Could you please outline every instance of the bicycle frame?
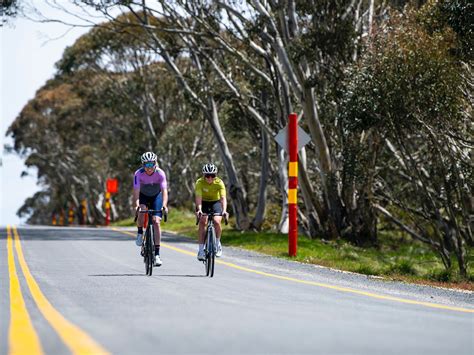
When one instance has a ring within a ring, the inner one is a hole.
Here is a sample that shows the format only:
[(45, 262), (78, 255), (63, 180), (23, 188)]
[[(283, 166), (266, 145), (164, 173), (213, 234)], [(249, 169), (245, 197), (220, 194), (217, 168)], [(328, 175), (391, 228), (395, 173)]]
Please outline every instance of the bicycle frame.
[[(199, 224), (199, 219), (203, 216), (207, 216), (208, 219), (207, 224), (205, 238), (205, 247), (204, 245), (205, 258), (204, 263), (206, 272), (206, 276), (213, 277), (214, 275), (215, 264), (215, 260), (217, 249), (217, 239), (215, 231), (214, 222), (214, 216), (222, 216), (222, 214), (214, 214), (212, 211), (211, 213), (202, 215), (197, 219), (196, 224)], [(224, 219), (226, 226), (228, 222), (226, 217), (226, 215)]]
[(216, 244), (217, 244), (215, 231), (214, 224), (213, 215), (208, 216), (208, 220), (206, 232), (205, 248), (206, 262), (205, 260), (206, 272), (206, 276), (213, 277), (214, 273), (215, 260), (216, 250)]
[(163, 217), (164, 221), (167, 221), (167, 215), (162, 208), (162, 210), (152, 210), (150, 209), (142, 211), (137, 208), (137, 213), (135, 219), (136, 220), (138, 216), (138, 213), (146, 213), (148, 218), (147, 219), (145, 235), (144, 244), (144, 256), (143, 254), (144, 259), (146, 275), (151, 276), (153, 272), (153, 270), (155, 259), (155, 244), (154, 240), (153, 217), (153, 213), (158, 212), (163, 212)]

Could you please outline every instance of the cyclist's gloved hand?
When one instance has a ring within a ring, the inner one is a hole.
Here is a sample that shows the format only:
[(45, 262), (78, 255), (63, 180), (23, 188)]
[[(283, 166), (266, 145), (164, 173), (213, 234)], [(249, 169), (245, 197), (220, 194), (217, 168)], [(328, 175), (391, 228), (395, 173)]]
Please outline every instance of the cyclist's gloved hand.
[(168, 207), (163, 205), (162, 209), (165, 214), (168, 214)]
[(202, 214), (202, 210), (197, 210), (196, 213), (196, 217), (199, 219), (200, 218)]

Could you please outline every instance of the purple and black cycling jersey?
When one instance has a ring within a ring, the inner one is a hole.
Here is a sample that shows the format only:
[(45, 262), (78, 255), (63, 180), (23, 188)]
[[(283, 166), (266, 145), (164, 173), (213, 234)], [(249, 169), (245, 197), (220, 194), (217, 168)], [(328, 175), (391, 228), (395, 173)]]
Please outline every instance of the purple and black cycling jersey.
[(146, 196), (155, 196), (159, 194), (163, 189), (167, 189), (167, 182), (166, 177), (164, 171), (156, 167), (154, 173), (150, 175), (146, 174), (145, 169), (141, 168), (136, 171), (134, 175), (134, 183), (133, 185), (134, 189), (139, 189), (140, 193)]

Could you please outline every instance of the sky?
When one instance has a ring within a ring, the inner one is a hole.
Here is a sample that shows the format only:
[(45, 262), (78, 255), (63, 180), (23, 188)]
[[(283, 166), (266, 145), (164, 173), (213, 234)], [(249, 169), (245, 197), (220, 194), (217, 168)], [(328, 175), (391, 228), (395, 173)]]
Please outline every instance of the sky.
[[(86, 27), (73, 27), (58, 23), (40, 23), (19, 17), (0, 28), (0, 45), (1, 49), (0, 62), (0, 79), (1, 85), (0, 92), (1, 122), (0, 147), (1, 153), (0, 176), (0, 227), (9, 224), (23, 224), (25, 220), (20, 220), (16, 213), (26, 199), (42, 188), (37, 185), (36, 171), (33, 169), (27, 170), (23, 160), (16, 153), (7, 154), (3, 148), (5, 144), (12, 145), (12, 139), (5, 136), (7, 129), (30, 99), (34, 98), (36, 91), (44, 85), (47, 80), (53, 77), (55, 72), (54, 65), (61, 57), (64, 50), (67, 46), (74, 44), (75, 40), (90, 29)], [(44, 16), (51, 18), (67, 19), (67, 15), (53, 8), (44, 1), (29, 0)], [(28, 171), (28, 176), (21, 178), (22, 171)], [(68, 6), (65, 0), (61, 4)], [(68, 22), (74, 22), (69, 17)]]

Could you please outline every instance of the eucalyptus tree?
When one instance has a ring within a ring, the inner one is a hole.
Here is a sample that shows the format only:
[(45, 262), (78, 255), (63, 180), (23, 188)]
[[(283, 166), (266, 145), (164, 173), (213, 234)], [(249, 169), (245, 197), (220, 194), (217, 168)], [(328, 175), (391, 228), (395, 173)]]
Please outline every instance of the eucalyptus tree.
[[(289, 2), (287, 7), (253, 1), (247, 4), (222, 2), (191, 2), (177, 1), (172, 4), (180, 4), (180, 10), (168, 11), (167, 15), (175, 19), (185, 12), (205, 29), (198, 34), (203, 33), (224, 52), (239, 59), (241, 66), (245, 65), (248, 71), (255, 74), (273, 90), (273, 98), (279, 102), (275, 107), (280, 108), (279, 123), (291, 112), (294, 104), (305, 107), (305, 117), (310, 116), (310, 122), (314, 121), (312, 133), (318, 137), (317, 143), (323, 168), (323, 177), (329, 176), (331, 165), (327, 143), (317, 116), (311, 80), (315, 80), (317, 74), (308, 72), (307, 57), (314, 53), (307, 44), (291, 47), (299, 41), (304, 42), (304, 32), (308, 32), (308, 25), (298, 35), (294, 2)], [(324, 180), (322, 186), (326, 188), (325, 204), (319, 202), (308, 178), (305, 164), (301, 165), (302, 187), (306, 208), (313, 231), (324, 229), (328, 235), (340, 233), (330, 218), (332, 213), (338, 215), (337, 198), (329, 199), (331, 190), (336, 194), (337, 186), (330, 182), (332, 178)], [(238, 101), (266, 132), (272, 133), (271, 126), (262, 119), (262, 114), (254, 105), (256, 94), (251, 87), (241, 90), (238, 83), (228, 74), (233, 72), (227, 68), (223, 68), (214, 58), (207, 58)], [(311, 9), (310, 5), (298, 4), (302, 15), (297, 19), (307, 21), (304, 16), (316, 15), (314, 10), (324, 12), (324, 6), (331, 8), (327, 2), (318, 8), (313, 6), (313, 13), (308, 13)], [(321, 61), (338, 61), (337, 56), (328, 54), (323, 50), (325, 57), (314, 59)], [(341, 43), (352, 49), (352, 38), (349, 32)], [(296, 61), (291, 63), (289, 51), (295, 52)], [(301, 74), (298, 79), (294, 74), (294, 64)], [(306, 102), (302, 91), (297, 90), (302, 87), (306, 89)], [(225, 30), (216, 29), (215, 23), (219, 23)], [(346, 18), (351, 6), (344, 7)], [(342, 54), (347, 56), (354, 51), (346, 51)], [(339, 27), (335, 26), (334, 32), (341, 32)], [(314, 226), (322, 221), (326, 226)], [(330, 20), (337, 23), (334, 17), (329, 16)], [(335, 200), (333, 208), (328, 202)], [(348, 24), (342, 21), (341, 28)], [(287, 17), (286, 10), (291, 11)], [(289, 23), (284, 23), (286, 17)], [(279, 164), (282, 169), (285, 164)], [(299, 59), (304, 64), (298, 63)], [(342, 11), (340, 6), (337, 10)]]
[[(240, 66), (245, 65), (248, 71), (267, 83), (273, 90), (274, 98), (278, 100), (281, 114), (278, 120), (282, 122), (295, 105), (302, 108), (314, 140), (318, 158), (323, 200), (318, 201), (317, 193), (312, 186), (305, 164), (301, 166), (301, 182), (310, 228), (314, 234), (318, 231), (333, 236), (341, 235), (342, 230), (346, 227), (344, 217), (350, 211), (343, 211), (343, 205), (339, 190), (337, 172), (333, 161), (338, 153), (337, 142), (331, 157), (330, 143), (326, 142), (326, 135), (331, 137), (331, 128), (324, 130), (318, 115), (318, 105), (322, 106), (323, 99), (317, 100), (315, 93), (315, 83), (334, 74), (341, 76), (341, 65), (351, 57), (354, 51), (354, 31), (351, 26), (361, 19), (353, 17), (351, 4), (332, 6), (330, 2), (300, 3), (288, 2), (286, 6), (278, 6), (274, 3), (254, 1), (247, 4), (220, 2), (192, 2), (176, 1), (180, 6), (179, 11), (163, 4), (163, 8), (168, 10), (166, 14), (174, 20), (179, 19), (180, 14), (184, 13), (200, 24), (201, 32), (193, 32), (193, 37), (206, 35), (220, 50), (240, 60)], [(250, 85), (242, 90), (239, 84), (232, 76), (232, 70), (225, 68), (214, 56), (207, 59), (240, 104), (268, 133), (274, 132), (269, 124), (262, 119), (262, 111), (255, 108), (254, 102), (257, 95)], [(327, 39), (322, 44), (312, 39), (327, 27), (331, 28), (324, 35), (339, 33), (337, 41)], [(338, 81), (326, 81), (318, 87), (318, 94), (330, 103), (326, 87)], [(182, 31), (189, 36), (190, 29), (183, 26)], [(216, 28), (215, 23), (220, 24), (226, 31)], [(365, 229), (360, 239), (367, 238)], [(340, 14), (343, 20), (335, 21)], [(367, 237), (374, 239), (374, 233)], [(284, 163), (279, 166), (284, 169)]]
[[(76, 71), (85, 69), (93, 71), (103, 77), (103, 85), (108, 85), (112, 96), (120, 98), (121, 105), (111, 107), (127, 114), (134, 114), (143, 118), (143, 137), (146, 141), (145, 146), (150, 150), (157, 145), (157, 139), (167, 117), (163, 109), (167, 102), (157, 102), (161, 97), (155, 97), (156, 88), (158, 82), (157, 78), (164, 70), (158, 65), (154, 65), (157, 61), (157, 57), (153, 52), (148, 50), (139, 39), (144, 30), (137, 26), (130, 26), (125, 29), (115, 27), (113, 22), (106, 22), (96, 26), (76, 41), (74, 45), (66, 49), (62, 58), (57, 65), (59, 75), (68, 74)], [(126, 22), (134, 21), (123, 14), (118, 20)], [(159, 84), (166, 84), (164, 80)], [(117, 80), (119, 74), (121, 79)]]
[[(35, 97), (24, 107), (19, 115), (8, 129), (7, 134), (12, 136), (14, 140), (14, 148), (18, 153), (26, 158), (25, 165), (37, 167), (39, 182), (45, 189), (49, 199), (45, 199), (45, 194), (36, 195), (25, 205), (37, 205), (47, 201), (48, 205), (41, 207), (50, 213), (54, 210), (65, 209), (72, 201), (77, 207), (87, 191), (92, 190), (91, 196), (97, 196), (97, 186), (101, 177), (101, 166), (97, 166), (91, 161), (87, 159), (93, 152), (97, 154), (103, 151), (103, 147), (96, 149), (95, 137), (91, 129), (91, 122), (86, 118), (91, 117), (87, 107), (74, 90), (74, 86), (63, 80), (55, 79), (49, 81), (37, 92)], [(98, 217), (100, 209), (96, 208), (95, 203), (96, 199), (92, 198), (92, 216)], [(89, 76), (89, 83), (93, 80)]]
[[(347, 156), (349, 160), (371, 159), (377, 168), (377, 173), (372, 177), (376, 182), (374, 206), (385, 219), (413, 237), (432, 246), (439, 253), (447, 269), (452, 265), (451, 254), (455, 255), (461, 276), (467, 277), (468, 259), (466, 249), (473, 236), (471, 223), (474, 168), (472, 161), (473, 140), (472, 111), (469, 90), (469, 67), (461, 63), (456, 55), (459, 42), (450, 26), (442, 26), (434, 30), (430, 25), (438, 19), (428, 14), (439, 5), (431, 2), (419, 11), (408, 10), (402, 15), (393, 16), (386, 26), (379, 28), (370, 49), (353, 68), (348, 82), (343, 122), (348, 134), (362, 132), (371, 139), (361, 140)], [(366, 180), (365, 172), (354, 171), (352, 183)], [(375, 154), (368, 154), (370, 142), (377, 146)]]
[[(181, 43), (184, 50), (192, 59), (198, 73), (197, 80), (192, 80), (188, 83), (183, 75), (177, 71), (172, 62), (170, 66), (187, 91), (191, 93), (190, 97), (199, 103), (195, 92), (191, 92), (191, 85), (197, 83), (202, 86), (199, 91), (209, 93), (212, 87), (213, 95), (226, 99), (226, 105), (236, 105), (238, 110), (246, 116), (250, 116), (261, 125), (262, 146), (261, 173), (257, 213), (252, 225), (257, 227), (262, 224), (265, 208), (265, 200), (268, 171), (268, 135), (275, 135), (268, 118), (272, 113), (267, 109), (261, 108), (269, 105), (270, 100), (267, 94), (272, 92), (270, 86), (276, 83), (256, 65), (252, 64), (257, 59), (265, 65), (265, 58), (251, 58), (235, 47), (239, 43), (231, 43), (219, 29), (219, 22), (215, 15), (212, 4), (183, 3), (179, 2), (169, 4), (163, 1), (161, 12), (145, 6), (143, 11), (136, 12), (137, 16), (143, 16), (142, 23), (146, 20), (151, 21), (159, 16), (166, 20), (155, 29), (166, 33), (173, 41), (162, 41), (158, 46), (161, 54), (165, 53), (165, 45), (168, 52), (176, 52), (175, 48), (177, 43)], [(252, 89), (257, 79), (266, 84), (266, 88), (262, 89), (261, 93), (255, 93)], [(246, 66), (250, 65), (250, 73), (246, 68), (240, 69), (242, 60)], [(230, 180), (230, 190), (232, 196), (233, 184), (232, 172)], [(286, 183), (280, 181), (280, 185), (286, 190)], [(240, 198), (233, 197), (233, 203), (238, 202)], [(242, 76), (249, 77), (241, 83)], [(264, 100), (259, 100), (258, 97), (268, 97)], [(130, 11), (134, 11), (130, 2)], [(283, 198), (286, 204), (286, 193)], [(236, 214), (238, 221), (240, 212)], [(285, 209), (282, 214), (286, 217)], [(204, 112), (206, 108), (201, 105)], [(150, 13), (147, 17), (146, 11)], [(213, 73), (213, 77), (208, 75)], [(223, 90), (227, 92), (223, 95)]]
[[(339, 153), (336, 129), (331, 128), (335, 120), (335, 114), (328, 109), (330, 118), (320, 119), (319, 112), (325, 101), (331, 106), (331, 93), (337, 80), (325, 80), (333, 74), (341, 75), (343, 65), (352, 58), (355, 52), (357, 34), (362, 35), (371, 26), (360, 26), (361, 22), (372, 21), (374, 2), (343, 1), (303, 2), (287, 1), (284, 6), (273, 1), (227, 2), (215, 1), (193, 2), (188, 1), (162, 2), (154, 7), (145, 1), (138, 3), (131, 1), (126, 3), (126, 7), (140, 18), (143, 25), (154, 38), (156, 46), (193, 100), (198, 103), (196, 92), (191, 93), (190, 86), (178, 72), (166, 52), (165, 43), (150, 30), (157, 28), (148, 22), (152, 14), (170, 19), (166, 28), (162, 26), (161, 30), (180, 38), (186, 45), (198, 71), (206, 80), (202, 81), (202, 92), (209, 92), (207, 80), (202, 70), (205, 66), (214, 70), (214, 75), (221, 79), (248, 114), (256, 120), (267, 133), (274, 134), (262, 117), (262, 111), (256, 110), (253, 104), (255, 96), (250, 84), (246, 92), (241, 89), (217, 60), (200, 47), (204, 42), (200, 41), (204, 36), (212, 47), (240, 59), (241, 65), (274, 88), (273, 93), (281, 109), (280, 120), (295, 108), (303, 110), (304, 118), (311, 132), (317, 160), (317, 166), (310, 160), (309, 166), (314, 166), (321, 177), (315, 181), (321, 188), (315, 191), (305, 164), (301, 165), (302, 187), (307, 214), (313, 231), (319, 231), (331, 237), (341, 236), (350, 223), (358, 223), (357, 219), (345, 218), (352, 210), (345, 210), (340, 190), (341, 182), (337, 168), (337, 158)], [(352, 228), (355, 241), (374, 241), (375, 235), (356, 232), (361, 228)], [(223, 36), (223, 32), (230, 33), (229, 37), (238, 42), (237, 46)], [(137, 7), (143, 12), (136, 12)]]
[[(268, 118), (272, 110), (272, 101), (271, 78), (260, 69), (257, 64), (252, 64), (256, 61), (264, 62), (263, 58), (249, 57), (247, 53), (235, 49), (240, 44), (232, 39), (232, 35), (221, 28), (221, 20), (215, 6), (211, 3), (191, 3), (179, 2), (173, 3), (161, 2), (163, 11), (161, 15), (165, 17), (170, 25), (165, 30), (173, 33), (186, 47), (198, 68), (205, 68), (213, 73), (213, 77), (206, 76), (206, 82), (202, 82), (204, 88), (209, 82), (218, 100), (225, 103), (221, 108), (228, 112), (229, 119), (233, 121), (232, 126), (238, 126), (237, 130), (247, 129), (250, 136), (257, 140), (256, 144), (261, 145), (261, 150), (259, 183), (256, 212), (251, 226), (258, 229), (263, 223), (265, 212), (267, 186), (269, 175), (269, 136), (274, 134)], [(249, 119), (258, 121), (262, 129), (256, 129), (254, 125), (248, 125)], [(255, 169), (246, 169), (247, 175)], [(244, 155), (249, 155), (243, 150)]]
[[(257, 228), (262, 224), (265, 216), (265, 210), (268, 180), (270, 176), (269, 166), (269, 138), (285, 125), (287, 115), (292, 111), (286, 83), (275, 74), (277, 70), (271, 56), (266, 55), (264, 48), (258, 47), (256, 43), (249, 45), (252, 40), (251, 33), (260, 30), (265, 31), (264, 27), (260, 29), (254, 23), (252, 18), (248, 18), (242, 15), (248, 7), (244, 4), (240, 4), (239, 11), (232, 9), (240, 15), (237, 19), (229, 16), (230, 7), (223, 8), (221, 2), (197, 3), (177, 1), (178, 9), (163, 5), (167, 10), (166, 15), (174, 19), (183, 17), (192, 19), (192, 23), (196, 23), (200, 31), (192, 31), (184, 26), (190, 21), (181, 21), (184, 32), (188, 36), (192, 32), (191, 42), (206, 43), (212, 50), (211, 56), (197, 46), (193, 46), (213, 70), (222, 83), (222, 89), (226, 92), (228, 103), (240, 112), (240, 117), (235, 119), (242, 129), (247, 129), (249, 133), (261, 147), (259, 194), (255, 217), (251, 225)], [(278, 172), (278, 178), (276, 182), (281, 192), (281, 201), (282, 205), (280, 222), (278, 228), (282, 232), (287, 232), (288, 228), (287, 201), (287, 172), (286, 161), (281, 148), (277, 147), (278, 164), (276, 169), (270, 169)]]
[[(131, 13), (135, 15), (136, 19), (142, 26), (145, 30), (147, 37), (145, 41), (151, 49), (161, 56), (182, 87), (193, 104), (197, 106), (204, 114), (210, 126), (221, 154), (221, 156), (227, 175), (229, 188), (229, 192), (239, 228), (246, 229), (249, 227), (248, 210), (246, 199), (246, 194), (239, 179), (233, 158), (229, 148), (219, 121), (219, 110), (214, 91), (210, 84), (211, 77), (209, 72), (202, 63), (200, 57), (194, 52), (187, 53), (194, 66), (193, 78), (189, 79), (185, 76), (178, 63), (184, 58), (175, 57), (175, 54), (180, 52), (181, 48), (175, 37), (160, 35), (166, 27), (166, 21), (154, 15), (155, 11), (145, 6), (145, 2), (143, 2), (141, 10), (137, 12), (132, 3), (126, 4)], [(113, 19), (123, 25), (127, 26), (129, 24)]]
[[(138, 26), (135, 17), (129, 13), (118, 17), (115, 22), (106, 22), (96, 27), (76, 42), (74, 46), (67, 50), (58, 65), (59, 73), (65, 75), (86, 69), (92, 71), (103, 78), (96, 97), (98, 106), (105, 106), (124, 120), (123, 128), (130, 130), (132, 136), (129, 153), (125, 152), (122, 156), (128, 164), (129, 170), (135, 167), (142, 150), (154, 150), (158, 153), (160, 165), (166, 170), (169, 176), (175, 176), (176, 190), (171, 187), (171, 203), (181, 202), (192, 197), (187, 191), (180, 190), (179, 186), (188, 186), (195, 176), (196, 167), (188, 168), (202, 150), (210, 150), (206, 140), (196, 137), (183, 141), (180, 146), (172, 145), (167, 140), (176, 143), (176, 138), (171, 132), (176, 131), (170, 125), (186, 128), (193, 132), (195, 126), (199, 132), (200, 122), (190, 122), (190, 118), (196, 114), (184, 98), (170, 73), (164, 68), (164, 64), (153, 50), (143, 41), (144, 31), (142, 27)], [(180, 70), (187, 71), (189, 66), (187, 59), (179, 62)], [(182, 150), (189, 151), (188, 156), (177, 152)], [(95, 101), (91, 90), (88, 95), (91, 101)], [(136, 127), (137, 118), (141, 120), (141, 127)], [(180, 156), (179, 164), (175, 164), (176, 156)], [(198, 141), (207, 143), (197, 145)]]

